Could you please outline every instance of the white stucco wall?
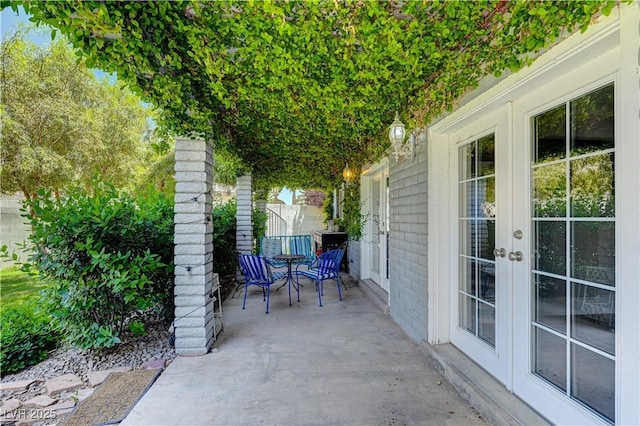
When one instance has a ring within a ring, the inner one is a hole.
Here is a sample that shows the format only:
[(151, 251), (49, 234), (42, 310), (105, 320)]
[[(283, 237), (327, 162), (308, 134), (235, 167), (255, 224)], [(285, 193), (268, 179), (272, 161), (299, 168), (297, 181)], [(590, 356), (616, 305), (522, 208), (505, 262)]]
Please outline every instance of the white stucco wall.
[(273, 211), (284, 219), (287, 225), (286, 235), (313, 235), (313, 231), (324, 230), (326, 227), (323, 222), (324, 218), (322, 210), (320, 207), (301, 205), (267, 204), (267, 208)]

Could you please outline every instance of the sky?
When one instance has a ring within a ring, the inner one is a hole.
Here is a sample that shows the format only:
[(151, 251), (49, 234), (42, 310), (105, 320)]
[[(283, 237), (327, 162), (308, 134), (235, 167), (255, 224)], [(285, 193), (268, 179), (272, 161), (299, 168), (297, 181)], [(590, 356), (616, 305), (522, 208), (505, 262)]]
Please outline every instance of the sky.
[[(3, 40), (15, 32), (19, 25), (32, 25), (29, 20), (27, 15), (21, 6), (19, 7), (18, 12), (14, 12), (11, 8), (5, 8), (0, 13), (0, 27), (1, 35)], [(37, 31), (31, 31), (28, 38), (35, 43), (41, 46), (48, 46), (51, 41), (51, 30), (45, 26), (40, 26)], [(292, 191), (285, 187), (280, 193), (278, 198), (287, 204), (292, 205)], [(110, 75), (100, 70), (93, 70), (97, 77)], [(114, 82), (115, 80), (115, 75), (111, 75)]]
[[(25, 24), (29, 24), (28, 16), (27, 16), (22, 7), (21, 6), (16, 14), (9, 6), (0, 12), (0, 28), (2, 39), (4, 39), (15, 31), (20, 23)], [(44, 46), (49, 44), (51, 40), (50, 30), (42, 26), (38, 31), (31, 34), (29, 38), (36, 43)]]
[[(38, 45), (45, 47), (50, 45), (51, 41), (51, 28), (47, 26), (43, 25), (36, 28), (34, 24), (29, 21), (29, 16), (20, 5), (16, 13), (11, 8), (7, 7), (0, 12), (0, 31), (3, 40), (13, 34), (17, 28), (21, 25), (29, 26), (34, 29), (30, 31), (27, 38)], [(115, 74), (110, 74), (98, 69), (94, 69), (93, 71), (97, 78), (109, 77), (109, 81), (113, 84), (116, 80)], [(56, 37), (62, 37), (60, 34)]]
[(283, 188), (281, 192), (279, 193), (278, 198), (284, 202), (286, 203), (284, 204), (291, 205), (292, 203), (292, 192), (287, 187)]

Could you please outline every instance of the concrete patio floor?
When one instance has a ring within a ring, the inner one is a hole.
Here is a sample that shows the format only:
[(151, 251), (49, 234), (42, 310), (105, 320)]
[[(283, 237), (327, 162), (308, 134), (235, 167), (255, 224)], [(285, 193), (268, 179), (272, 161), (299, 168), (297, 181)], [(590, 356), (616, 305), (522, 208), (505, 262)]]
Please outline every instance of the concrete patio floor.
[(272, 293), (269, 314), (265, 314), (261, 291), (256, 288), (250, 289), (246, 309), (242, 310), (242, 291), (227, 299), (223, 306), (224, 329), (209, 354), (199, 357), (179, 357), (174, 360), (121, 424), (126, 425), (462, 425), (485, 425), (485, 421), (471, 405), (456, 392), (411, 339), (365, 295), (361, 288), (348, 281), (343, 301), (338, 301), (336, 286), (326, 282), (323, 307), (319, 307), (314, 285), (304, 279), (300, 295), (301, 302), (296, 302), (292, 291), (293, 306), (289, 307), (286, 287)]

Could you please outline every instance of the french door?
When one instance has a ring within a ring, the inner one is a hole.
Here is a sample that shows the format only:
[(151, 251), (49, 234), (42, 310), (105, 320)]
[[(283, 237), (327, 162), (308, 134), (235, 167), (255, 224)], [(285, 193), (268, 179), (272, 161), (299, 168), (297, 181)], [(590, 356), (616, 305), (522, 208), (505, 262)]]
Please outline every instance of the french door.
[(507, 257), (507, 249), (499, 244), (506, 239), (511, 220), (509, 210), (509, 158), (510, 152), (506, 118), (509, 112), (504, 109), (453, 134), (450, 154), (452, 183), (451, 193), (458, 195), (452, 198), (451, 209), (457, 220), (452, 221), (452, 235), (458, 235), (454, 244), (456, 256), (451, 273), (455, 283), (451, 288), (451, 341), (502, 382), (509, 383), (511, 371), (511, 324), (509, 316), (511, 309), (511, 264), (498, 260)]
[(371, 249), (369, 253), (370, 257), (369, 261), (370, 267), (370, 278), (384, 289), (388, 294), (389, 290), (389, 260), (388, 255), (389, 233), (389, 179), (388, 170), (385, 169), (372, 175), (370, 179), (371, 215), (368, 232), (371, 240)]
[(527, 199), (514, 197), (514, 214), (516, 225), (528, 229), (528, 236), (521, 245), (525, 255), (518, 269), (523, 284), (514, 294), (514, 303), (527, 309), (527, 317), (516, 319), (516, 329), (520, 334), (516, 339), (516, 357), (514, 391), (530, 398), (553, 413), (556, 422), (578, 424), (616, 423), (616, 295), (617, 291), (616, 262), (616, 183), (615, 84), (603, 82), (582, 89), (557, 102), (547, 104), (523, 114), (522, 128), (526, 138), (525, 143), (516, 149), (514, 161), (524, 164), (520, 173), (514, 176), (514, 182), (526, 187)]
[(579, 424), (616, 423), (616, 181), (615, 100), (613, 83), (604, 83), (522, 114), (513, 119), (521, 133), (512, 131), (510, 119), (514, 115), (509, 106), (452, 134), (450, 147), (452, 194), (452, 209), (458, 219), (452, 224), (456, 257), (451, 273), (454, 278), (451, 295), (451, 341), (490, 373), (554, 422)]

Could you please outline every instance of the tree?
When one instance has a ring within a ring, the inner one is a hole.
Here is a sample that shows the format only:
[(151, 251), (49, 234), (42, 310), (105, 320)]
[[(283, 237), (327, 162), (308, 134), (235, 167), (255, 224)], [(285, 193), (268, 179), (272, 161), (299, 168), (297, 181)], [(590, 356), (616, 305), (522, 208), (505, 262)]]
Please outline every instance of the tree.
[(61, 39), (46, 48), (40, 47), (26, 40), (22, 31), (2, 41), (0, 48), (2, 87), (0, 114), (3, 128), (0, 137), (0, 192), (6, 194), (20, 191), (30, 200), (41, 188), (58, 192), (73, 182), (87, 187), (94, 177), (122, 186), (133, 183), (132, 178), (140, 172), (141, 162), (148, 145), (142, 138), (148, 130), (147, 109), (131, 91), (97, 78)]
[(326, 197), (326, 193), (320, 190), (311, 189), (309, 190), (301, 190), (300, 195), (296, 198), (298, 199), (298, 203), (302, 205), (306, 205), (318, 207), (322, 207), (324, 203)]

